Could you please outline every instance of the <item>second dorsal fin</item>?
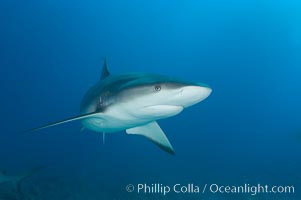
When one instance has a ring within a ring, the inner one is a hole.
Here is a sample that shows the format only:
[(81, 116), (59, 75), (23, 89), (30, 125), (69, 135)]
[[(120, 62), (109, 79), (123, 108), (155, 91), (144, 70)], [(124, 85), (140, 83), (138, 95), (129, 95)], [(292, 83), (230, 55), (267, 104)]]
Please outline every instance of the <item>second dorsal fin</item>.
[(107, 64), (107, 60), (105, 57), (104, 62), (104, 63), (102, 71), (100, 80), (102, 80), (109, 76), (110, 76), (110, 72), (108, 71)]

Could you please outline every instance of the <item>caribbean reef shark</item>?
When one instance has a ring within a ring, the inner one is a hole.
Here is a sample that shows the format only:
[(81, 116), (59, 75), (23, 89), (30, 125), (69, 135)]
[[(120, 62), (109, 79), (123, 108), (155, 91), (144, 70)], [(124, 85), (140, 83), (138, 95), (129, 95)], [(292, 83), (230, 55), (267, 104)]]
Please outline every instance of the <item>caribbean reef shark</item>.
[(161, 148), (171, 154), (175, 153), (171, 144), (161, 128), (158, 124), (157, 120), (170, 117), (181, 113), (183, 109), (194, 105), (207, 98), (211, 92), (211, 88), (203, 84), (189, 82), (176, 79), (166, 76), (154, 74), (140, 73), (133, 73), (117, 75), (110, 75), (107, 66), (106, 60), (105, 60), (100, 80), (91, 88), (87, 92), (83, 98), (80, 108), (80, 115), (33, 129), (28, 131), (35, 131), (65, 123), (77, 120), (81, 120), (84, 128), (105, 134), (125, 130), (127, 134), (133, 134), (145, 136)]

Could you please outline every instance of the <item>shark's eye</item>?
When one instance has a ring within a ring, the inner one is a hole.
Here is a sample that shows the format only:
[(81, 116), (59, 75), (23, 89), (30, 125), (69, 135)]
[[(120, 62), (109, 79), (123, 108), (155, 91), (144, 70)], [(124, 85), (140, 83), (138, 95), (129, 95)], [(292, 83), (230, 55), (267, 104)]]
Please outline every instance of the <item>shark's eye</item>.
[(154, 91), (158, 92), (159, 91), (161, 90), (161, 86), (160, 85), (156, 85), (155, 87), (154, 85)]

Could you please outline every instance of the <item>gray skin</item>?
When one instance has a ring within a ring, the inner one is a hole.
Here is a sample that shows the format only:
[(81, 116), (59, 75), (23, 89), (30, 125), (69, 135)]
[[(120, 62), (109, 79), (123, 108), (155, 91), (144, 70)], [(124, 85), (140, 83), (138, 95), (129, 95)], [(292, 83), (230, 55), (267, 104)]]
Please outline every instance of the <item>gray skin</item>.
[[(151, 74), (132, 73), (113, 76), (108, 76), (104, 78), (97, 83), (87, 92), (82, 101), (80, 112), (82, 116), (91, 113), (99, 113), (99, 115), (89, 118), (83, 119), (82, 122), (85, 127), (96, 132), (114, 132), (124, 130), (131, 128), (164, 118), (178, 114), (183, 108), (187, 106), (186, 100), (182, 104), (178, 101), (172, 102), (183, 87), (192, 86), (207, 88), (207, 86), (178, 80), (166, 76)], [(156, 105), (162, 105), (164, 108), (157, 111), (157, 113), (150, 113), (145, 112), (144, 108), (150, 107)], [(166, 113), (162, 113), (166, 106), (168, 106), (176, 106)], [(137, 110), (142, 110), (139, 114)], [(111, 111), (115, 108), (115, 112)], [(161, 99), (160, 96), (164, 95)]]
[(29, 130), (29, 132), (38, 130), (77, 120), (81, 120), (83, 127), (96, 132), (107, 133), (111, 133), (124, 130), (129, 134), (142, 135), (154, 142), (162, 149), (174, 155), (173, 148), (168, 139), (156, 121), (160, 119), (167, 118), (179, 114), (183, 109), (198, 103), (208, 97), (212, 90), (206, 85), (184, 81), (165, 76), (153, 74), (139, 73), (124, 74), (111, 76), (105, 62), (102, 73), (101, 78), (85, 95), (81, 103), (80, 110), (80, 115), (75, 117), (70, 118)]
[[(133, 73), (129, 74), (125, 74), (106, 77), (104, 80), (101, 80), (92, 87), (88, 91), (85, 95), (81, 103), (80, 112), (82, 114), (86, 114), (96, 112), (105, 112), (106, 108), (113, 105), (117, 103), (131, 101), (131, 100), (140, 96), (150, 95), (156, 92), (156, 86), (160, 86), (162, 90), (163, 89), (174, 89), (191, 85), (200, 86), (200, 84), (198, 84), (177, 80), (170, 77), (154, 74), (150, 74)], [(202, 85), (202, 86), (207, 87), (206, 85)]]

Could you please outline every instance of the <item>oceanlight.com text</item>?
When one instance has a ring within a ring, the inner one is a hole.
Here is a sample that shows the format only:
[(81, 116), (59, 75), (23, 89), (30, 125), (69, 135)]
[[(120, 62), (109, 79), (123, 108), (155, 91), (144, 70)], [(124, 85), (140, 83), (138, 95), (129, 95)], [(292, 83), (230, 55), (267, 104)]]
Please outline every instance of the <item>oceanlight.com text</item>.
[(293, 185), (279, 186), (281, 185), (275, 186), (261, 184), (251, 185), (252, 184), (232, 185), (208, 184), (203, 184), (203, 185), (191, 183), (183, 184), (178, 183), (170, 185), (166, 184), (158, 183), (139, 183), (137, 184), (128, 184), (126, 187), (126, 191), (131, 193), (134, 192), (138, 194), (155, 194), (168, 195), (169, 193), (184, 194), (203, 194), (207, 193), (216, 194), (248, 194), (253, 196), (259, 194), (295, 194), (295, 188)]
[(295, 190), (294, 186), (273, 186), (257, 184), (257, 185), (244, 184), (239, 186), (234, 186), (227, 185), (227, 186), (215, 184), (211, 184), (209, 187), (209, 191), (212, 193), (217, 193), (236, 194), (246, 194), (255, 195), (265, 193), (270, 194), (268, 193), (275, 194), (285, 193), (288, 194), (292, 194), (296, 191)]

